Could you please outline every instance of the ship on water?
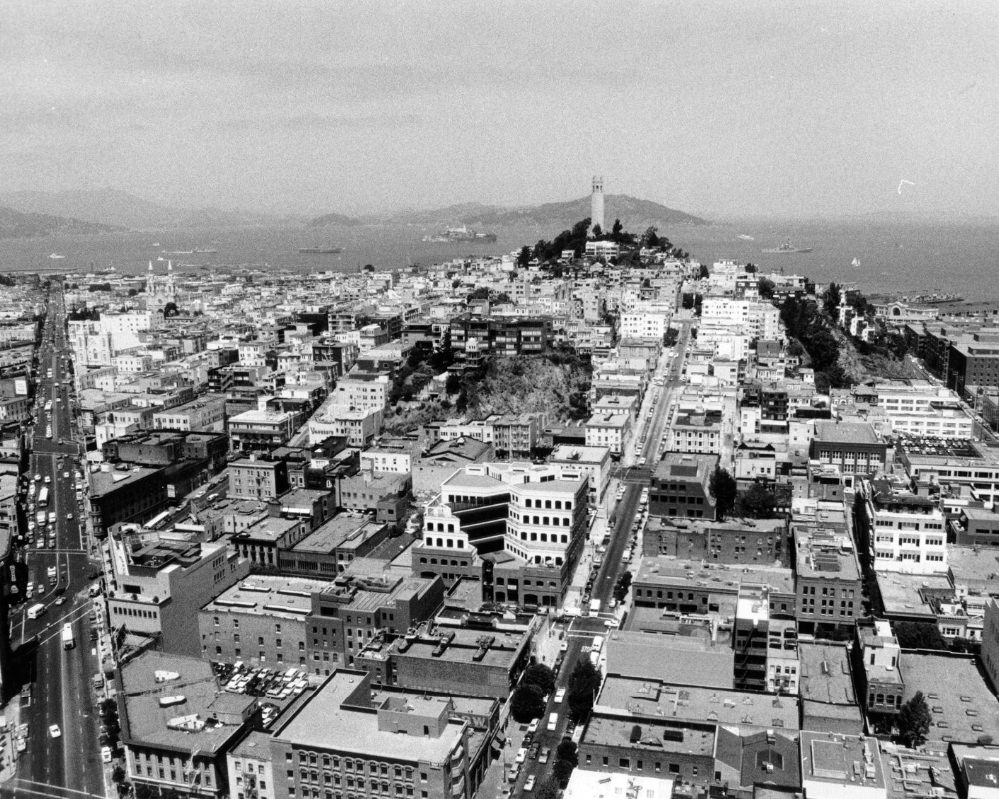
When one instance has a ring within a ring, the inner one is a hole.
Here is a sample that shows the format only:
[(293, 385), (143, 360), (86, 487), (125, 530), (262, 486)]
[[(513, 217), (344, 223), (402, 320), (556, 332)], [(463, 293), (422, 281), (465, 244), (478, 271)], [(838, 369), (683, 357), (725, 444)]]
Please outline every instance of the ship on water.
[(472, 230), (465, 226), (459, 227), (448, 227), (443, 231), (439, 233), (425, 235), (422, 239), (423, 242), (434, 243), (446, 243), (475, 242), (492, 243), (496, 241), (496, 234), (476, 231)]
[(786, 240), (777, 247), (773, 248), (764, 248), (761, 252), (768, 254), (784, 254), (809, 253), (813, 251), (812, 247), (802, 248), (793, 246), (790, 240)]
[(342, 248), (336, 247), (302, 247), (297, 250), (301, 254), (311, 254), (315, 255), (326, 254), (337, 254), (342, 253)]

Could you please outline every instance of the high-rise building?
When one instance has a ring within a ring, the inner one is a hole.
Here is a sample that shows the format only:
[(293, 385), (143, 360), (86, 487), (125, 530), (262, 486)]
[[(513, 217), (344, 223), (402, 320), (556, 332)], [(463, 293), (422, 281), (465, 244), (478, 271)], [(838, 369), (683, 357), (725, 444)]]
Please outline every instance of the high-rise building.
[(594, 176), (592, 184), (591, 203), (591, 230), (598, 224), (603, 231), (605, 226), (604, 209), (603, 177), (599, 176)]

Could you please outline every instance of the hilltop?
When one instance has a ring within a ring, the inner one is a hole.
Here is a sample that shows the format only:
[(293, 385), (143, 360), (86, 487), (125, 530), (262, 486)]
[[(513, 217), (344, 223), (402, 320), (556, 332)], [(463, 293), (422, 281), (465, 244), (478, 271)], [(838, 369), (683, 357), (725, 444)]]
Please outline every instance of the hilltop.
[(75, 218), (38, 213), (26, 213), (0, 206), (0, 238), (31, 238), (58, 234), (85, 235), (119, 232), (125, 229), (118, 226), (95, 223)]

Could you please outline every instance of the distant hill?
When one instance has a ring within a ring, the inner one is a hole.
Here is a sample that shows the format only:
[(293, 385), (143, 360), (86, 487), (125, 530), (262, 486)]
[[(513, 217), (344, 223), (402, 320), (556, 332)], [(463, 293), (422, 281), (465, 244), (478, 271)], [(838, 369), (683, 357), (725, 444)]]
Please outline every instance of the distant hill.
[(0, 206), (0, 238), (26, 238), (46, 236), (56, 234), (80, 234), (84, 235), (117, 232), (123, 231), (123, 227), (95, 223), (78, 219), (39, 213), (26, 213), (10, 208)]
[(308, 227), (348, 226), (358, 225), (358, 219), (344, 215), (335, 213), (330, 213), (314, 218), (307, 223)]
[(301, 219), (215, 208), (193, 209), (180, 209), (156, 203), (117, 189), (94, 189), (53, 192), (21, 191), (0, 194), (0, 203), (22, 212), (45, 214), (134, 229), (160, 229), (179, 228), (280, 226), (290, 223), (301, 224)]
[[(509, 225), (527, 225), (562, 230), (590, 215), (590, 196), (575, 200), (512, 208), (471, 203), (424, 211), (400, 212), (390, 215), (366, 218), (366, 221), (402, 224), (438, 224), (445, 225), (462, 224), (481, 229), (501, 227)], [(648, 225), (667, 226), (682, 224), (710, 224), (707, 220), (653, 202), (624, 195), (606, 195), (605, 200), (605, 220), (608, 226), (618, 217), (626, 229), (636, 233)]]

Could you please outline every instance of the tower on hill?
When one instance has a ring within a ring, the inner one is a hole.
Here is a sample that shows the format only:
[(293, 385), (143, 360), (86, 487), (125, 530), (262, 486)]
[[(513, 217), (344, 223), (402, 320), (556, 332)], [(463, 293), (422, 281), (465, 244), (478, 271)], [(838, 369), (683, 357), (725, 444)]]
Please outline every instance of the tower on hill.
[(591, 230), (598, 224), (603, 232), (605, 227), (604, 210), (603, 178), (599, 176), (594, 176), (592, 184), (591, 203)]

